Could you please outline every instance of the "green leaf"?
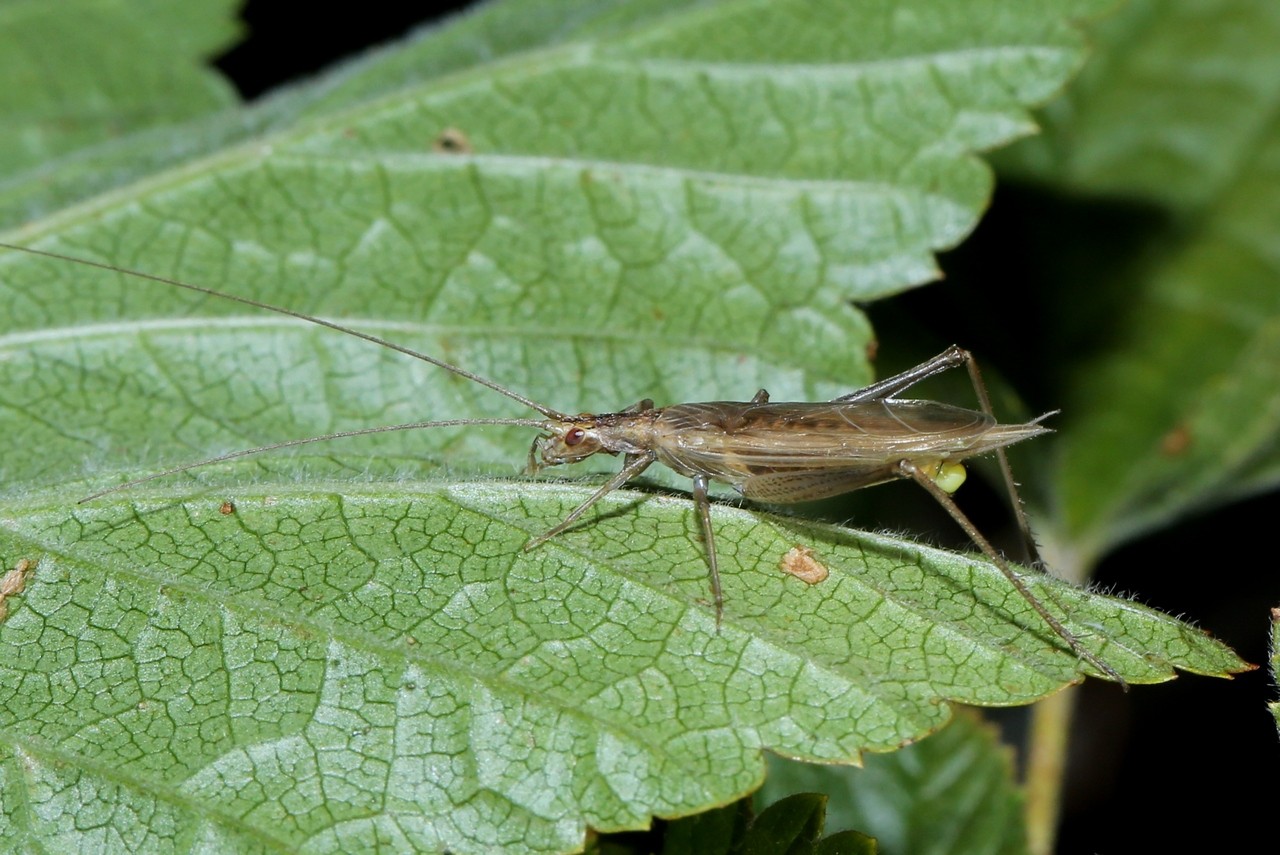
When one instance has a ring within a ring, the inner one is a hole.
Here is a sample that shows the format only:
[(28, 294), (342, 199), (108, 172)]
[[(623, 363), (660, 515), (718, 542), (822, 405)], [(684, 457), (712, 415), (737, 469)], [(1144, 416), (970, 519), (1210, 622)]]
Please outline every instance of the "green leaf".
[(872, 838), (854, 831), (844, 831), (829, 836), (817, 842), (813, 849), (814, 855), (876, 855), (880, 851), (876, 841)]
[(1265, 0), (1222, 0), (1196, 4), (1135, 3), (1096, 31), (1101, 55), (1048, 115), (1046, 139), (1023, 147), (1019, 173), (1092, 195), (1120, 195), (1162, 208), (1167, 220), (1118, 270), (1100, 270), (1078, 262), (1106, 256), (1115, 228), (1066, 236), (1062, 266), (1075, 281), (1098, 281), (1097, 296), (1081, 300), (1078, 287), (1071, 290), (1072, 309), (1104, 344), (1085, 358), (1070, 360), (1054, 510), (1059, 514), (1057, 539), (1087, 565), (1110, 548), (1185, 516), (1280, 484), (1280, 249), (1274, 236), (1280, 217), (1280, 54), (1280, 7)]
[(824, 824), (826, 801), (825, 797), (817, 794), (797, 794), (770, 805), (752, 823), (743, 842), (742, 855), (767, 855), (771, 853), (785, 853), (789, 855), (807, 855), (821, 836)]
[(1240, 184), (1240, 167), (1255, 161), (1257, 144), (1273, 137), (1280, 56), (1273, 48), (1280, 31), (1280, 9), (1266, 0), (1208, 0), (1204, 2), (1171, 4), (1147, 0), (1130, 0), (1116, 13), (1089, 26), (1096, 53), (1064, 95), (1047, 106), (1041, 115), (1044, 132), (999, 155), (999, 161), (1013, 173), (1053, 181), (1075, 192), (1144, 200), (1190, 214), (1210, 208)]
[(807, 793), (787, 796), (770, 805), (752, 820), (751, 799), (743, 799), (721, 808), (667, 823), (663, 829), (662, 855), (750, 855), (776, 853), (792, 855), (875, 855), (877, 848), (874, 840), (856, 832), (843, 832), (823, 838), (827, 798), (821, 794)]
[(868, 754), (861, 769), (811, 765), (770, 757), (767, 782), (756, 797), (771, 800), (796, 791), (817, 790), (828, 794), (827, 814), (829, 825), (839, 828), (853, 828), (875, 837), (885, 852), (910, 852), (925, 855), (1009, 855), (1026, 852), (1026, 835), (1021, 816), (1022, 799), (1013, 780), (1009, 751), (1000, 744), (996, 734), (975, 715), (960, 714), (939, 732), (890, 755)]
[[(392, 815), (410, 847), (476, 849), (518, 839), (535, 849), (570, 848), (588, 825), (601, 831), (642, 827), (650, 815), (675, 815), (730, 801), (759, 786), (763, 749), (816, 760), (853, 762), (862, 750), (890, 750), (941, 726), (949, 713), (943, 699), (1007, 705), (1040, 697), (1075, 679), (1080, 666), (988, 564), (895, 540), (724, 507), (714, 509), (727, 599), (724, 624), (716, 626), (695, 521), (687, 500), (619, 493), (602, 505), (599, 518), (527, 555), (520, 547), (588, 494), (582, 487), (468, 481), (456, 483), (283, 483), (176, 499), (160, 494), (69, 511), (65, 500), (26, 495), (20, 517), (7, 505), (0, 554), (40, 555), (40, 569), (0, 633), (0, 727), (40, 793), (84, 786), (107, 774), (113, 791), (187, 835), (207, 823), (248, 833), (275, 847), (351, 848), (386, 833)], [(1220, 644), (1170, 618), (1037, 577), (1032, 590), (1070, 613), (1073, 631), (1097, 633), (1100, 654), (1132, 682), (1166, 679), (1179, 666), (1216, 674), (1240, 665)], [(816, 589), (773, 569), (791, 542), (810, 545), (833, 573)], [(55, 832), (57, 805), (41, 798), (30, 810), (55, 819), (25, 825), (36, 840)]]
[(666, 826), (662, 841), (662, 855), (731, 855), (740, 843), (753, 816), (750, 798), (744, 798), (725, 806), (671, 821)]
[[(0, 9), (0, 28), (6, 47), (0, 58), (0, 176), (0, 223), (45, 212), (96, 190), (102, 190), (190, 152), (185, 142), (192, 132), (172, 133), (175, 126), (236, 104), (234, 89), (202, 63), (235, 40), (239, 27), (233, 20), (238, 0), (209, 0), (189, 3), (166, 0), (132, 0), (126, 3), (104, 3), (99, 0), (65, 0), (57, 3), (9, 2)], [(139, 137), (155, 141), (150, 156), (140, 156)]]
[[(528, 432), (479, 428), (389, 434), (221, 467), (77, 507), (87, 492), (174, 464), (266, 442), (417, 419), (524, 415), (514, 403), (462, 379), (337, 334), (139, 280), (15, 252), (0, 257), (0, 555), (38, 558), (37, 574), (0, 628), (0, 720), (7, 815), (29, 845), (55, 851), (126, 839), (134, 850), (186, 846), (243, 851), (573, 849), (587, 829), (624, 829), (730, 802), (760, 783), (763, 749), (842, 763), (919, 737), (947, 719), (947, 700), (1001, 704), (1030, 701), (1079, 678), (1081, 665), (990, 565), (901, 541), (720, 506), (713, 510), (727, 592), (723, 628), (709, 607), (704, 554), (687, 499), (618, 491), (579, 527), (526, 554), (521, 547), (590, 494), (590, 486), (512, 480), (528, 449)], [(990, 173), (973, 153), (1029, 131), (1025, 109), (1061, 85), (1083, 54), (1069, 21), (1097, 4), (924, 2), (858, 6), (797, 2), (601, 4), (555, 37), (540, 4), (542, 44), (506, 35), (500, 62), (467, 65), (479, 38), (473, 18), (285, 97), (260, 115), (192, 124), (191, 152), (264, 125), (272, 130), (28, 225), (7, 239), (91, 257), (329, 316), (459, 364), (560, 409), (611, 411), (636, 401), (744, 400), (764, 385), (780, 400), (826, 399), (868, 381), (869, 325), (848, 300), (882, 297), (935, 275), (933, 254), (970, 231), (990, 192)], [(1168, 679), (1174, 667), (1218, 674), (1244, 667), (1227, 649), (1166, 616), (1035, 577), (1028, 584), (1132, 683)], [(833, 578), (814, 589), (773, 569), (794, 544), (812, 547)], [(446, 57), (435, 76), (403, 78), (404, 56), (431, 51)], [(510, 32), (523, 19), (516, 4), (489, 7), (484, 24)], [(445, 134), (466, 144), (437, 152)]]

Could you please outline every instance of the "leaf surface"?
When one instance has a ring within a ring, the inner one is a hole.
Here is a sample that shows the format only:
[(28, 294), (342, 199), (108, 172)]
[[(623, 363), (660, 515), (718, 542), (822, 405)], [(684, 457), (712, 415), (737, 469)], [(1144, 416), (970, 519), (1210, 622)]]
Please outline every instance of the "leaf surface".
[[(568, 849), (588, 825), (601, 831), (643, 827), (651, 814), (673, 816), (733, 800), (760, 785), (763, 749), (811, 761), (854, 762), (864, 750), (890, 750), (943, 725), (951, 701), (987, 704), (1026, 703), (1076, 679), (1080, 664), (990, 565), (901, 541), (723, 507), (714, 508), (727, 598), (724, 624), (717, 629), (693, 513), (685, 499), (615, 493), (590, 523), (526, 554), (520, 547), (588, 494), (582, 487), (468, 481), (454, 483), (238, 489), (229, 508), (220, 494), (103, 503), (68, 514), (65, 504), (28, 501), (22, 520), (6, 518), (0, 545), (5, 554), (40, 555), (39, 567), (0, 635), (1, 728), (40, 785), (56, 790), (105, 775), (124, 800), (145, 802), (184, 834), (209, 822), (280, 847), (349, 848), (397, 829), (411, 848), (483, 848), (521, 841), (535, 849)], [(1237, 659), (1206, 635), (1158, 613), (1039, 577), (1029, 580), (1039, 597), (1065, 611), (1068, 624), (1132, 683), (1168, 679), (1173, 666), (1215, 674), (1241, 667)], [(790, 543), (809, 544), (833, 573), (815, 588), (774, 569)], [(41, 821), (26, 828), (40, 839), (57, 825)]]
[[(202, 63), (235, 40), (239, 28), (232, 18), (237, 4), (231, 0), (188, 3), (145, 0), (109, 4), (94, 0), (69, 0), (56, 4), (13, 2), (0, 6), (0, 28), (7, 48), (0, 55), (0, 158), (0, 224), (45, 213), (93, 191), (101, 191), (189, 152), (190, 130), (174, 133), (174, 127), (234, 105), (237, 100), (231, 86)], [(136, 142), (141, 137), (153, 141), (146, 156)]]

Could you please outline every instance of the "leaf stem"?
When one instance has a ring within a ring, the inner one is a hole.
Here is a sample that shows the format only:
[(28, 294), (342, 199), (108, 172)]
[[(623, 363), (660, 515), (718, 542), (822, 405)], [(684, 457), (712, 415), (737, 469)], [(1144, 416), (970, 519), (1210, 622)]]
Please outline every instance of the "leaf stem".
[(1079, 691), (1078, 687), (1072, 687), (1053, 695), (1032, 708), (1025, 787), (1025, 815), (1029, 852), (1033, 855), (1053, 855), (1059, 821), (1069, 736)]
[[(1032, 707), (1024, 786), (1025, 794), (1024, 817), (1027, 829), (1028, 851), (1033, 855), (1053, 855), (1060, 819), (1070, 733), (1079, 694), (1079, 686), (1071, 686)], [(1048, 526), (1036, 530), (1041, 554), (1054, 574), (1080, 585), (1091, 573), (1093, 563), (1078, 550), (1065, 548), (1065, 539)]]

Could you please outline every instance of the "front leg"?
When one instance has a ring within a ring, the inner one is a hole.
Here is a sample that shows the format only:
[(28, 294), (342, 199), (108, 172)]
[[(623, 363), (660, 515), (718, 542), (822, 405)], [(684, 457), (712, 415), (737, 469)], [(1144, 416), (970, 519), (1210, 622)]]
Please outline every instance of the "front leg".
[(571, 527), (584, 513), (605, 496), (640, 474), (656, 460), (656, 455), (651, 452), (641, 454), (627, 455), (624, 467), (612, 478), (572, 512), (559, 524), (545, 533), (528, 541), (524, 547), (524, 551), (529, 551)]

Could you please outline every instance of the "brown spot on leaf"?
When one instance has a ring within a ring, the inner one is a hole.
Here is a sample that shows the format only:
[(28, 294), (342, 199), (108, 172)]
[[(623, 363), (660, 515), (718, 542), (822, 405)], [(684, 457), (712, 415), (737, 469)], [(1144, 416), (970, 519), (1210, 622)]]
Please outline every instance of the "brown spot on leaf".
[(0, 580), (0, 623), (7, 618), (9, 609), (6, 599), (22, 594), (31, 571), (35, 568), (37, 561), (30, 559), (21, 559)]
[(829, 576), (829, 571), (827, 567), (815, 558), (813, 549), (797, 544), (782, 557), (779, 567), (785, 572), (796, 577), (810, 585), (816, 585), (826, 580)]
[(456, 127), (448, 127), (441, 132), (432, 143), (432, 149), (438, 153), (447, 154), (469, 154), (474, 152), (471, 142), (465, 133)]

